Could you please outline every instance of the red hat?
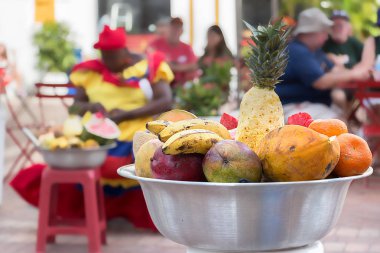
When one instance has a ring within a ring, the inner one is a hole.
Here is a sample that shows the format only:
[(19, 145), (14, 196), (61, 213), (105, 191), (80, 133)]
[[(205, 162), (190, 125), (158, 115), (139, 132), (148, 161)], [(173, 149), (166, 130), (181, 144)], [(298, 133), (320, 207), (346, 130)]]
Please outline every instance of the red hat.
[(125, 30), (122, 28), (117, 28), (116, 30), (112, 30), (109, 26), (105, 25), (103, 30), (99, 35), (99, 41), (94, 44), (94, 48), (96, 49), (103, 50), (111, 50), (125, 48), (126, 46), (127, 38)]

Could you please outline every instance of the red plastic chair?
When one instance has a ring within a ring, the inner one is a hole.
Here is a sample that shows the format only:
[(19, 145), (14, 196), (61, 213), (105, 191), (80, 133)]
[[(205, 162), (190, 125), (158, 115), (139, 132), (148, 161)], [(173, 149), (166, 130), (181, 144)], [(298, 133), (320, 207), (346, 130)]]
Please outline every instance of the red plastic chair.
[[(106, 243), (106, 220), (104, 206), (104, 200), (103, 191), (100, 182), (100, 168), (92, 168), (77, 170), (59, 170), (48, 168), (43, 172), (41, 183), (39, 206), (39, 216), (36, 249), (37, 253), (45, 253), (47, 243), (54, 243), (56, 234), (80, 234), (88, 237), (88, 248), (90, 253), (101, 253), (101, 245)], [(83, 188), (85, 207), (85, 220), (64, 220), (56, 216), (56, 207), (59, 200), (57, 185), (66, 183), (73, 184), (80, 184)]]
[[(363, 108), (365, 111), (368, 119), (365, 124), (361, 125), (363, 132), (364, 138), (368, 141), (373, 142), (370, 146), (373, 156), (379, 151), (380, 147), (380, 82), (374, 81), (372, 78), (371, 80), (356, 82), (344, 83), (340, 84), (341, 88), (353, 90), (354, 92), (355, 101), (352, 105), (350, 112), (348, 116), (348, 121), (355, 119), (355, 114), (359, 108)], [(364, 180), (367, 187), (369, 186), (369, 179), (368, 177)], [(375, 103), (374, 99), (379, 99)]]
[[(368, 122), (362, 126), (363, 130), (364, 137), (368, 140), (372, 142), (371, 149), (373, 156), (379, 152), (380, 146), (380, 87), (380, 83), (372, 80), (360, 82), (357, 83), (357, 89), (355, 92), (355, 97), (359, 102), (361, 107), (365, 109), (368, 118)], [(369, 182), (367, 177), (366, 183), (368, 187)], [(374, 103), (374, 99), (378, 99), (377, 103)]]

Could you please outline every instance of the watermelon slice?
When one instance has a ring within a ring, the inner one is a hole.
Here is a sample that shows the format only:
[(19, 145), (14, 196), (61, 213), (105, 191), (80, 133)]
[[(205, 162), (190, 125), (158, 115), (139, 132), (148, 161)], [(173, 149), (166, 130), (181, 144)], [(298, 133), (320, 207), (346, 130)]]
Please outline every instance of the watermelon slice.
[(238, 119), (224, 112), (220, 120), (220, 123), (225, 126), (228, 130), (231, 130), (237, 128), (238, 124)]
[(308, 127), (313, 121), (312, 117), (307, 113), (303, 112), (301, 112), (296, 114), (289, 116), (288, 118), (288, 125), (299, 125), (301, 126)]
[(104, 117), (104, 115), (96, 113), (98, 114), (92, 114), (84, 125), (84, 129), (80, 137), (84, 141), (91, 139), (96, 141), (100, 145), (106, 145), (114, 142), (120, 135), (120, 131), (118, 127), (114, 122), (109, 119)]

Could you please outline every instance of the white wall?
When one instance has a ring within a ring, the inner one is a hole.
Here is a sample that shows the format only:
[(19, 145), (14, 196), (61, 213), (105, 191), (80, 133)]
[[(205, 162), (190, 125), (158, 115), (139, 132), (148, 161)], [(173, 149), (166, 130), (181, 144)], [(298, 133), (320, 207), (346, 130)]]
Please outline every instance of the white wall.
[[(4, 42), (10, 50), (16, 51), (16, 58), (19, 69), (22, 74), (27, 85), (31, 85), (40, 78), (35, 68), (35, 51), (31, 39), (33, 31), (40, 26), (34, 23), (34, 0), (0, 0), (0, 42)], [(57, 20), (66, 22), (70, 27), (72, 31), (73, 37), (79, 47), (83, 49), (84, 56), (90, 56), (95, 55), (92, 46), (96, 39), (97, 35), (97, 0), (55, 0), (55, 14)], [(193, 48), (197, 55), (201, 55), (206, 44), (206, 32), (209, 26), (215, 24), (215, 0), (193, 0), (194, 16), (194, 35)], [(237, 51), (236, 38), (236, 21), (235, 0), (219, 0), (219, 21), (225, 36), (227, 44), (235, 55)], [(182, 39), (186, 42), (190, 42), (190, 29), (189, 0), (171, 0), (171, 16), (179, 16), (183, 19), (185, 24)]]
[[(0, 0), (0, 42), (4, 42), (10, 51), (14, 50), (16, 54), (16, 61), (19, 69), (24, 78), (26, 85), (31, 85), (40, 78), (35, 68), (35, 50), (32, 44), (32, 33), (41, 25), (34, 22), (34, 0)], [(55, 0), (55, 13), (57, 21), (64, 21), (69, 25), (72, 31), (74, 39), (79, 47), (83, 49), (85, 54), (93, 54), (92, 45), (95, 42), (97, 34), (96, 28), (97, 20), (97, 0)]]
[(204, 53), (204, 49), (207, 43), (207, 39), (206, 37), (208, 28), (215, 24), (215, 0), (193, 0), (194, 20), (194, 37), (193, 46), (194, 50), (197, 55), (201, 55)]
[(89, 55), (94, 54), (93, 45), (97, 38), (97, 17), (98, 13), (97, 8), (97, 0), (55, 0), (55, 13), (57, 21), (62, 21), (68, 24), (72, 30), (72, 34), (74, 39), (79, 47), (82, 48), (84, 54)]
[[(193, 0), (194, 22), (194, 34), (193, 49), (197, 55), (202, 55), (206, 44), (206, 34), (207, 30), (210, 26), (215, 24), (215, 0)], [(219, 0), (219, 24), (222, 29), (228, 46), (234, 55), (237, 53), (236, 20), (236, 15), (235, 0)], [(182, 18), (184, 22), (184, 33), (182, 37), (182, 41), (189, 43), (190, 41), (190, 27), (189, 4), (189, 0), (171, 0), (171, 14), (173, 17), (178, 16)]]
[(184, 32), (181, 38), (184, 42), (189, 43), (190, 41), (190, 24), (189, 5), (189, 0), (171, 0), (170, 6), (171, 10), (171, 16), (174, 17), (181, 17), (184, 23)]
[(219, 0), (219, 22), (222, 29), (225, 37), (226, 37), (226, 41), (227, 45), (233, 54), (236, 55), (238, 50), (237, 43), (237, 36), (236, 15), (236, 4), (235, 0)]
[(34, 50), (31, 43), (31, 39), (34, 27), (34, 0), (0, 0), (0, 42), (4, 42), (10, 51), (14, 51), (16, 55), (16, 62), (20, 72), (23, 74), (24, 78), (28, 82), (37, 78), (37, 74), (33, 71), (34, 61)]

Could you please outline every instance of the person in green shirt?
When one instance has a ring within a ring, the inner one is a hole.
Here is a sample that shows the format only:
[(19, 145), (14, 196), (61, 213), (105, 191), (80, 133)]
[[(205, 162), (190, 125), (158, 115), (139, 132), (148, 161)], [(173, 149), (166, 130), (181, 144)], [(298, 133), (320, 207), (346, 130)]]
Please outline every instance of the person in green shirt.
[[(350, 69), (355, 68), (360, 64), (363, 48), (363, 44), (359, 40), (352, 36), (352, 29), (349, 16), (344, 10), (334, 10), (330, 18), (334, 23), (329, 38), (325, 43), (322, 49), (327, 55), (328, 58), (333, 62), (336, 67), (343, 69)], [(331, 94), (333, 102), (336, 105), (340, 108), (345, 118), (350, 114), (351, 105), (354, 101), (353, 91), (341, 89), (334, 89)]]
[(352, 68), (361, 61), (361, 57), (363, 48), (363, 44), (357, 39), (351, 35), (352, 31), (349, 17), (345, 11), (341, 10), (334, 10), (330, 19), (334, 22), (332, 29), (332, 32), (329, 38), (323, 46), (323, 50), (336, 65), (340, 65), (348, 68)]

